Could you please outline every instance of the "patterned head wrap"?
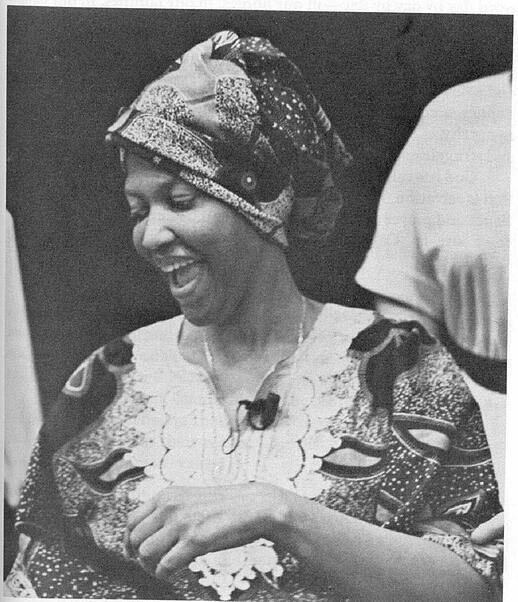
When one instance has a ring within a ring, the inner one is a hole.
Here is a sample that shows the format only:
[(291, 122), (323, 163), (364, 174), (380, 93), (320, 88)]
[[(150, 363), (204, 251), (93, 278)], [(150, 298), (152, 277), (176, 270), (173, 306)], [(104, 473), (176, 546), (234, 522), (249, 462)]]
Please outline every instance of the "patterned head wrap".
[(283, 247), (287, 246), (287, 234), (311, 240), (323, 239), (332, 229), (343, 202), (340, 187), (343, 173), (351, 158), (296, 66), (267, 40), (262, 38), (239, 38), (235, 33), (226, 31), (219, 33), (188, 51), (160, 77), (151, 83), (109, 129), (108, 140), (120, 147), (122, 157), (126, 150), (142, 154), (164, 169), (171, 168), (183, 179), (202, 191), (230, 205), (244, 217), (261, 233), (269, 237)]

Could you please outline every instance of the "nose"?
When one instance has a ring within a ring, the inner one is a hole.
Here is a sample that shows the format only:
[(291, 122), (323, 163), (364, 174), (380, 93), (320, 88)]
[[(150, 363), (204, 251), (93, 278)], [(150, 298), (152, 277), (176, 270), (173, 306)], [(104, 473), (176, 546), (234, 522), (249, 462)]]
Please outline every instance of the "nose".
[(169, 213), (166, 208), (161, 207), (157, 205), (153, 205), (150, 209), (144, 224), (144, 230), (141, 242), (142, 247), (148, 251), (155, 251), (164, 246), (169, 244), (174, 241), (176, 237), (170, 217)]

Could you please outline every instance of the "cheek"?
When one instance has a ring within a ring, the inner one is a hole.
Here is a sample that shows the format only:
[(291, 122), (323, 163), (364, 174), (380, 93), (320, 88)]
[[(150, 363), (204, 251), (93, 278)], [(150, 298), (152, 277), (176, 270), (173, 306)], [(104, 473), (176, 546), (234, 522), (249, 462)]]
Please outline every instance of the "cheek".
[(220, 264), (224, 272), (223, 277), (228, 285), (230, 285), (237, 293), (246, 286), (251, 276), (256, 273), (256, 255), (253, 241), (250, 236), (242, 236), (241, 230), (236, 232), (229, 232), (225, 242), (219, 247), (219, 254)]

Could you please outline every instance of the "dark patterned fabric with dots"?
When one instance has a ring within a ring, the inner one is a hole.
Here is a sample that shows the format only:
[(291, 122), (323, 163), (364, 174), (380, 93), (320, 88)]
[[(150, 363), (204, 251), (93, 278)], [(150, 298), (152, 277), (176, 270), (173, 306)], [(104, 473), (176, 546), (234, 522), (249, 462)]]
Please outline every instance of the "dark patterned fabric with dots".
[(348, 166), (352, 159), (297, 67), (266, 39), (256, 37), (240, 38), (232, 32), (223, 31), (191, 49), (179, 59), (156, 81), (151, 82), (108, 130), (107, 141), (129, 151), (142, 154), (164, 169), (173, 169), (189, 182), (204, 192), (232, 206), (258, 230), (284, 248), (288, 243), (287, 235), (314, 241), (322, 241), (331, 233), (343, 203), (342, 192)]
[[(328, 434), (339, 443), (314, 466), (319, 489), (309, 497), (329, 508), (375, 524), (423, 538), (451, 550), (483, 576), (495, 600), (501, 593), (502, 554), (499, 545), (474, 546), (468, 537), (472, 529), (500, 511), (497, 486), (479, 411), (450, 355), (415, 322), (394, 323), (362, 310), (326, 306), (327, 320), (320, 319), (306, 346), (308, 378), (319, 383), (320, 391), (312, 403), (337, 406), (329, 415)], [(21, 551), (6, 583), (8, 595), (65, 598), (118, 598), (208, 600), (218, 598), (189, 568), (178, 572), (174, 583), (164, 583), (146, 574), (134, 561), (125, 556), (122, 540), (127, 515), (138, 503), (131, 494), (145, 478), (142, 468), (122, 465), (121, 459), (138, 444), (138, 433), (129, 425), (151, 402), (136, 379), (135, 348), (144, 335), (155, 341), (160, 322), (111, 343), (92, 354), (70, 378), (42, 430), (33, 455), (17, 517)], [(247, 591), (233, 591), (232, 600), (323, 602), (345, 600), (322, 578), (287, 553), (278, 551), (283, 573), (276, 585), (257, 575)], [(347, 338), (340, 329), (345, 321), (359, 323), (365, 325)], [(333, 362), (322, 362), (323, 354), (332, 354)], [(175, 319), (164, 322), (168, 333)], [(182, 370), (169, 362), (168, 371)]]

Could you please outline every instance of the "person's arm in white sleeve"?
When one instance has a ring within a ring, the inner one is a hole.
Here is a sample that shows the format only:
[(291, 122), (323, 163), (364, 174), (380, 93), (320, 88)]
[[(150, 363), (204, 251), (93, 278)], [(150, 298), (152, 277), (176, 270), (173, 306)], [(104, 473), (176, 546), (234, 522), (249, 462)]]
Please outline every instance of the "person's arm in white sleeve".
[(439, 335), (438, 325), (442, 320), (442, 290), (434, 275), (432, 251), (425, 249), (423, 241), (423, 227), (427, 227), (425, 218), (428, 204), (437, 202), (431, 188), (424, 183), (430, 175), (431, 156), (434, 152), (430, 145), (430, 139), (434, 140), (433, 124), (428, 122), (426, 112), (396, 162), (383, 190), (378, 209), (376, 230), (370, 249), (362, 266), (355, 277), (362, 287), (376, 294), (376, 308), (384, 315), (398, 319), (418, 319), (432, 334)]

